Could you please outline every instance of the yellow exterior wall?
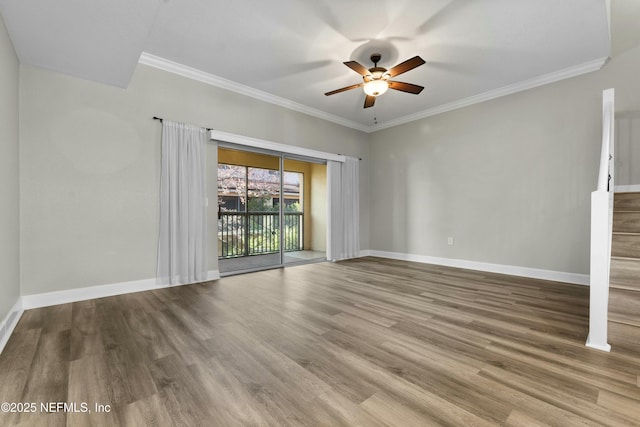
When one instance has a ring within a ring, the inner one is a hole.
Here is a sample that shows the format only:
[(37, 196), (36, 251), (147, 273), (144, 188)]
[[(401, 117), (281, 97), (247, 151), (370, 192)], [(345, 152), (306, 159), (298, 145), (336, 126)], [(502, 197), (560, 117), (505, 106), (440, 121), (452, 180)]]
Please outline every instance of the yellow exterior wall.
[(302, 196), (303, 206), (302, 206), (304, 214), (303, 227), (304, 238), (303, 243), (303, 249), (307, 250), (311, 249), (312, 235), (311, 218), (310, 214), (311, 210), (311, 197), (312, 193), (311, 188), (311, 164), (309, 163), (294, 160), (286, 159), (284, 161), (284, 170), (286, 171), (302, 173), (303, 175)]
[(254, 153), (229, 149), (223, 148), (218, 148), (218, 163), (221, 163), (234, 165), (255, 167), (267, 169), (278, 170), (279, 168), (279, 157), (264, 154)]
[(313, 189), (313, 193), (309, 197), (311, 205), (308, 224), (310, 222), (311, 230), (311, 250), (320, 251), (326, 251), (327, 213), (327, 178), (326, 165), (316, 164), (310, 164), (310, 185)]

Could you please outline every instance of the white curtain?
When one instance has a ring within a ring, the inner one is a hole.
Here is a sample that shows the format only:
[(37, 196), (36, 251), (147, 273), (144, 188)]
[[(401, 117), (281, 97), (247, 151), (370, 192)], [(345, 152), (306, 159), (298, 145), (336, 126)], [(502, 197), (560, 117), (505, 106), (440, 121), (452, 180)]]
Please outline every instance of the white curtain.
[(205, 161), (206, 129), (164, 120), (162, 128), (162, 147), (160, 201), (160, 222), (158, 252), (157, 280), (159, 284), (183, 284), (203, 281), (207, 280), (207, 244), (206, 189), (205, 185), (206, 167)]
[(328, 229), (327, 258), (334, 261), (343, 259), (359, 257), (359, 159), (347, 157), (345, 162), (327, 161), (327, 187), (329, 191), (328, 218)]

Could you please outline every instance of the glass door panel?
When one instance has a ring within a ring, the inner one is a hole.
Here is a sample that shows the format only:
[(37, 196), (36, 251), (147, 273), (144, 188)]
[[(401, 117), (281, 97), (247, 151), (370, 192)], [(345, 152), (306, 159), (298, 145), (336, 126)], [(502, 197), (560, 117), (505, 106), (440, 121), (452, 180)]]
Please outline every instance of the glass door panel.
[(242, 166), (226, 164), (218, 164), (218, 257), (223, 259), (244, 256), (245, 251), (246, 207), (246, 190), (247, 186), (246, 167)]
[(249, 248), (248, 255), (262, 255), (280, 253), (280, 226), (278, 201), (280, 197), (280, 170), (248, 167), (248, 202), (247, 209), (249, 221)]
[(280, 250), (280, 220), (278, 202), (280, 198), (280, 157), (223, 148), (218, 149), (218, 247), (219, 269), (221, 273), (248, 271), (282, 265)]
[(295, 264), (326, 259), (326, 165), (284, 157), (283, 190), (285, 204), (284, 213), (284, 264)]

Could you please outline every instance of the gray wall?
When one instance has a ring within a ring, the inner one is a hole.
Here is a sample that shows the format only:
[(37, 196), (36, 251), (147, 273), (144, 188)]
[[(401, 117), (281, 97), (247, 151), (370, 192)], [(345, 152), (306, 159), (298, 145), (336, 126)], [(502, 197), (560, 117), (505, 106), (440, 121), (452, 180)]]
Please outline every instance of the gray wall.
[[(161, 124), (151, 118), (155, 116), (258, 138), (330, 152), (362, 157), (362, 206), (368, 206), (367, 161), (369, 148), (367, 134), (139, 64), (128, 89), (124, 90), (28, 66), (21, 67), (20, 96), (22, 235), (22, 291), (24, 295), (74, 288), (153, 278), (156, 268)], [(208, 152), (210, 205), (209, 270), (217, 270), (215, 228), (216, 198), (215, 165), (218, 157), (212, 147)], [(367, 209), (362, 209), (362, 248), (369, 247)]]
[[(636, 77), (640, 66), (640, 48), (636, 47), (613, 59), (600, 71), (377, 132), (372, 135), (370, 185), (375, 192), (371, 199), (371, 249), (427, 256), (441, 257), (584, 274), (589, 272), (590, 192), (595, 190), (601, 138), (601, 95), (603, 88), (616, 87), (616, 112), (640, 110), (640, 80)], [(454, 237), (454, 246), (447, 245), (447, 237)]]
[(19, 169), (18, 98), (19, 64), (13, 47), (6, 30), (4, 22), (0, 15), (0, 198), (1, 202), (0, 213), (0, 280), (0, 322), (4, 319), (18, 299), (20, 294), (19, 239), (20, 226), (19, 217)]

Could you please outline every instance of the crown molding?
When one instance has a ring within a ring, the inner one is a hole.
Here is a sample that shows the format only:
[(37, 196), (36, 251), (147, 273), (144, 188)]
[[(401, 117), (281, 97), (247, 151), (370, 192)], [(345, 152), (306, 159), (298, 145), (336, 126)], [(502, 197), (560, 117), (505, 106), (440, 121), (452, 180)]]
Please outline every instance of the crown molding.
[(449, 103), (441, 105), (374, 125), (366, 125), (332, 114), (262, 91), (177, 63), (142, 51), (139, 63), (234, 92), (311, 116), (332, 122), (347, 127), (368, 133), (374, 132), (451, 111), (501, 97), (574, 77), (601, 69), (610, 58), (605, 57), (509, 85)]
[(348, 119), (313, 108), (304, 105), (269, 93), (255, 89), (245, 85), (190, 67), (144, 52), (141, 53), (138, 63), (159, 69), (217, 87), (234, 92), (266, 102), (295, 111), (311, 116), (315, 117), (364, 132), (371, 132), (371, 127)]
[(595, 71), (600, 70), (610, 58), (604, 57), (561, 70), (509, 85), (456, 101), (438, 106), (412, 114), (404, 116), (372, 126), (370, 132), (373, 132), (403, 124), (450, 111), (465, 107), (501, 97), (559, 81)]

